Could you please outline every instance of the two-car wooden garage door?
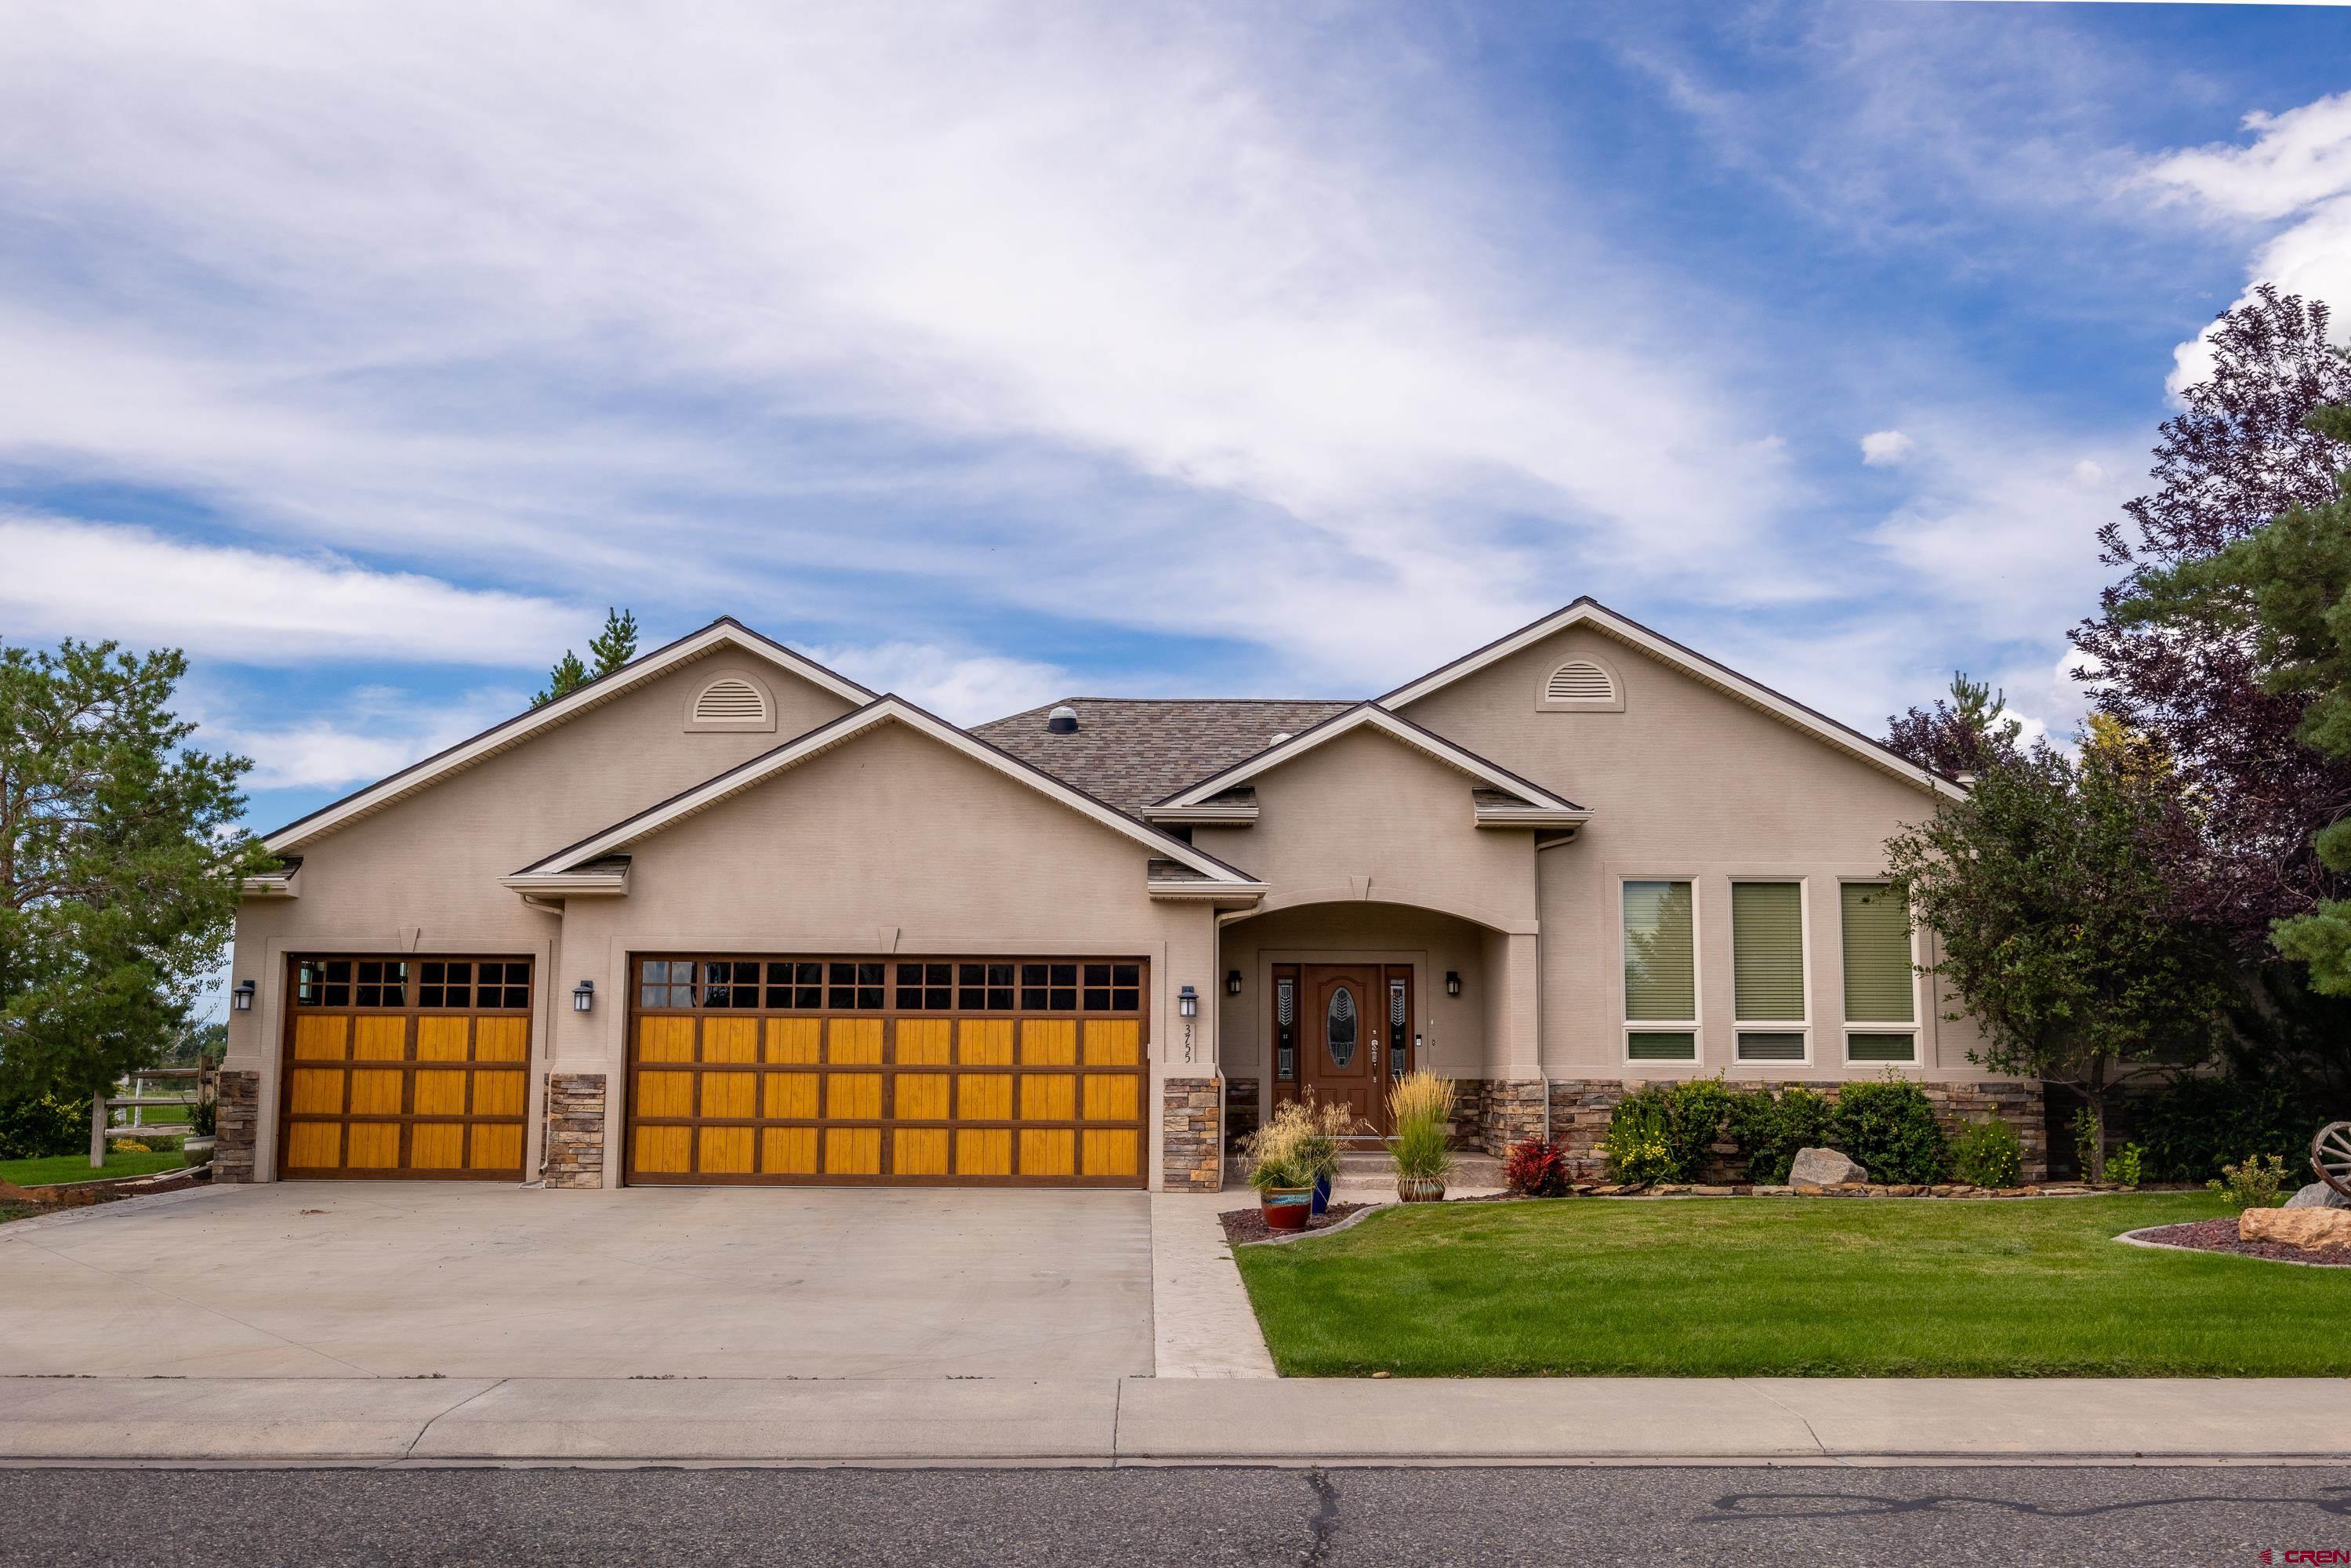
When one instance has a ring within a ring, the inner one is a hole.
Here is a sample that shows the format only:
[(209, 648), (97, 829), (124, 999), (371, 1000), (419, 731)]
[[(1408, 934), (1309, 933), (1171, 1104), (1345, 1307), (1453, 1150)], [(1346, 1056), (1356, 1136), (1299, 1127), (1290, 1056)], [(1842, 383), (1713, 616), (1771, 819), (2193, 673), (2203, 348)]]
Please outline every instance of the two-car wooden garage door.
[(632, 1184), (793, 1184), (1138, 1186), (1144, 1184), (1146, 967), (1139, 960), (693, 956), (636, 958), (630, 1032), (626, 1176)]

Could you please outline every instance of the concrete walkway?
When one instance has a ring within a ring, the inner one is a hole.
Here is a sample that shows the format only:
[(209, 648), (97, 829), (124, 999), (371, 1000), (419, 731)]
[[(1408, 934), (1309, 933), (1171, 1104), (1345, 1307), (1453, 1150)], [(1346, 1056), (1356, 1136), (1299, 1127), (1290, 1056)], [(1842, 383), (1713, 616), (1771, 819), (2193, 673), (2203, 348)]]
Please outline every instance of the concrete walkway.
[(1287, 1380), (1199, 1378), (1048, 1380), (0, 1379), (0, 1459), (100, 1458), (174, 1462), (768, 1461), (830, 1463), (1336, 1463), (2074, 1460), (2351, 1459), (2351, 1436), (2341, 1421), (2347, 1385), (2337, 1380)]
[(1151, 1197), (1155, 1356), (1155, 1375), (1163, 1378), (1273, 1378), (1277, 1374), (1217, 1216), (1247, 1201), (1232, 1194), (1157, 1193)]

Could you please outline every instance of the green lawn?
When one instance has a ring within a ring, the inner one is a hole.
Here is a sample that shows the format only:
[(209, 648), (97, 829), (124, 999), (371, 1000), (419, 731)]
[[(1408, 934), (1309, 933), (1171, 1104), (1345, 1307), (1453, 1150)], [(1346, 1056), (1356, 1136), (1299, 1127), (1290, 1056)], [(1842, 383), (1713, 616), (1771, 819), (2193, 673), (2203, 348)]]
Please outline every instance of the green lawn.
[(2216, 1194), (1977, 1201), (1765, 1198), (1449, 1204), (1395, 1207), (1331, 1239), (1235, 1249), (1278, 1368), (1286, 1375), (2351, 1375), (2351, 1273), (2122, 1246), (2110, 1239), (2126, 1229), (2220, 1217), (2227, 1208)]
[(22, 1187), (153, 1173), (179, 1169), (186, 1162), (179, 1151), (129, 1153), (110, 1149), (103, 1170), (91, 1170), (86, 1153), (0, 1162), (0, 1179)]

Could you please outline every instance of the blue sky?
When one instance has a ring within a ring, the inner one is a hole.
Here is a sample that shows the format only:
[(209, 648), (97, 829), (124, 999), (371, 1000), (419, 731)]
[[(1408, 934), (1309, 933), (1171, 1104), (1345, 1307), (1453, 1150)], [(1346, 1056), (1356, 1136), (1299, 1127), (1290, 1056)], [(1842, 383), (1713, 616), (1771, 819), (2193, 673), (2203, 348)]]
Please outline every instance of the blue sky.
[(725, 612), (966, 722), (1062, 695), (1361, 695), (1379, 691), (1585, 592), (1867, 730), (1967, 667), (2061, 736), (2081, 710), (2062, 635), (2103, 583), (2094, 530), (2131, 493), (2199, 330), (2261, 276), (2351, 308), (2351, 12), (2315, 7), (2002, 4), (807, 7), (114, 5), (78, 1), (16, 8), (0, 62), (0, 637), (37, 644), (67, 633), (188, 648), (204, 740), (254, 757), (253, 825), (269, 828), (512, 712), (613, 602), (634, 608), (653, 644)]

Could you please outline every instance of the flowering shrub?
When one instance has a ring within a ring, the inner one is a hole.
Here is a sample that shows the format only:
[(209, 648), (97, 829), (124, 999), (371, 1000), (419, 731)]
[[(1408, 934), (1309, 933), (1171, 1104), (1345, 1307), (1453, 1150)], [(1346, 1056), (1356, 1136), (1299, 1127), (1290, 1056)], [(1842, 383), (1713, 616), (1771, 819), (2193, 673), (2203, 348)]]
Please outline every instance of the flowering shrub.
[(1677, 1174), (1671, 1146), (1660, 1132), (1630, 1120), (1613, 1122), (1600, 1146), (1612, 1179), (1622, 1184), (1644, 1185), (1671, 1180)]
[(1950, 1143), (1951, 1173), (1961, 1182), (1990, 1188), (2011, 1188), (2022, 1185), (2022, 1152), (2019, 1135), (2006, 1121), (1996, 1117), (1967, 1126)]
[(1505, 1186), (1511, 1192), (1531, 1197), (1556, 1197), (1567, 1190), (1568, 1174), (1564, 1147), (1561, 1144), (1531, 1137), (1513, 1145), (1508, 1152), (1503, 1172)]

